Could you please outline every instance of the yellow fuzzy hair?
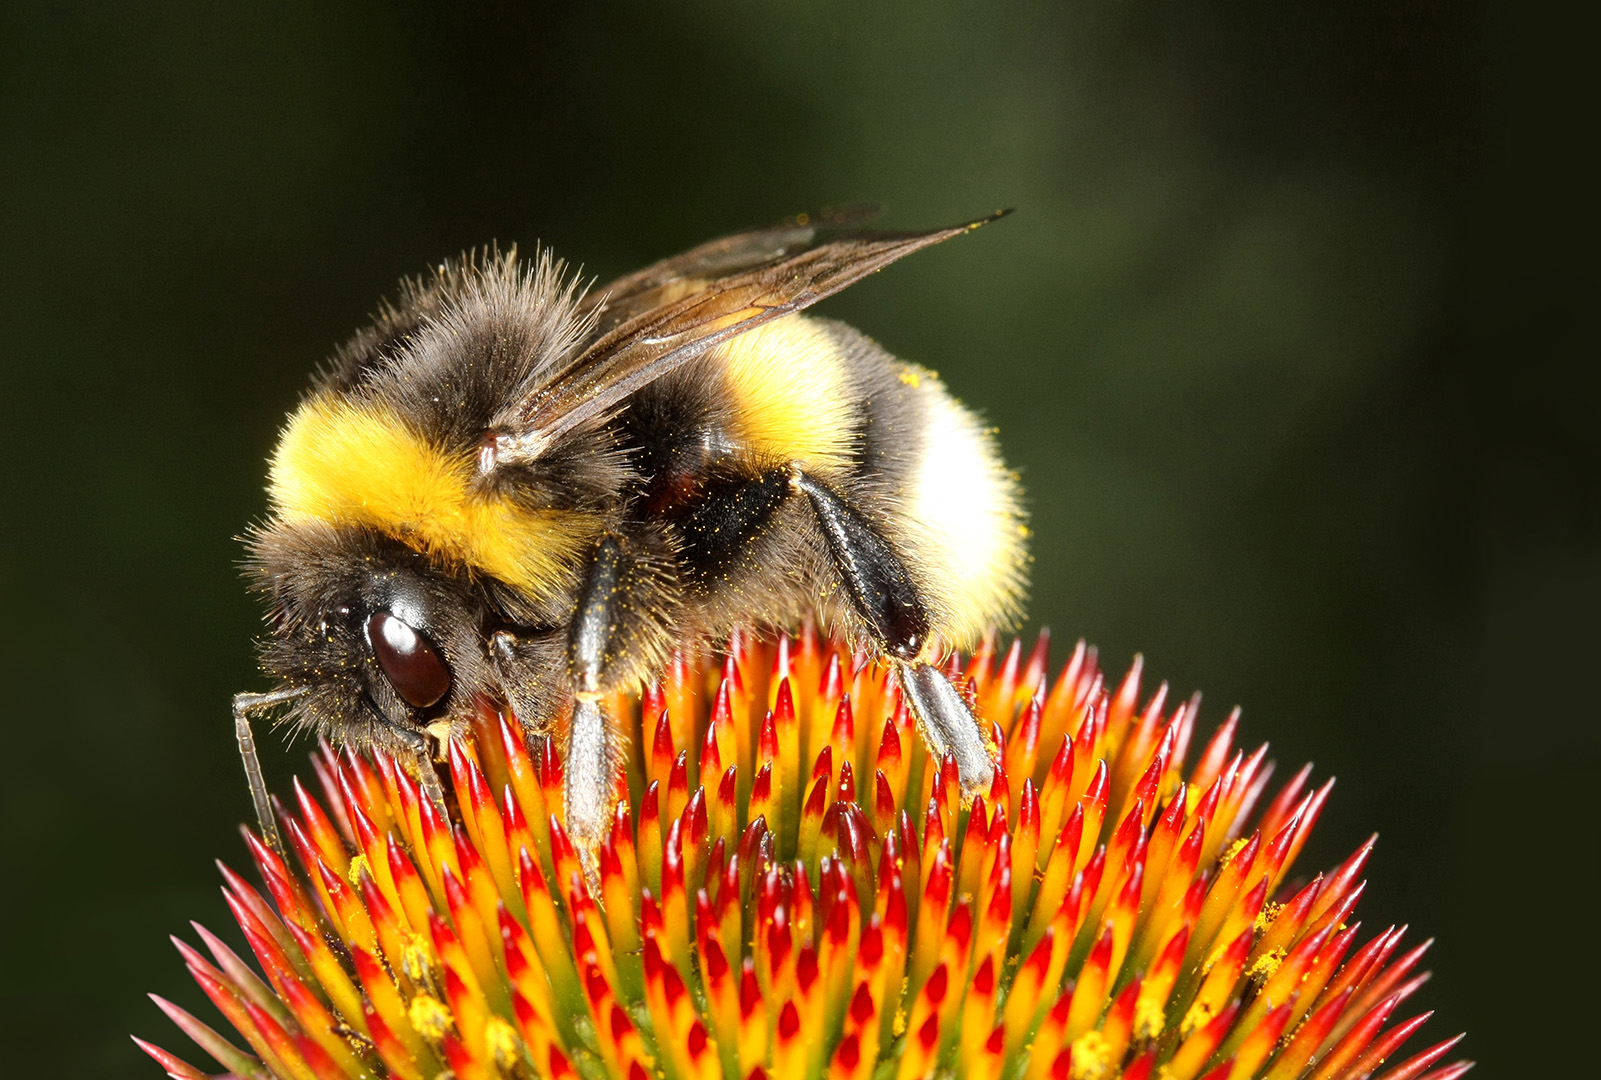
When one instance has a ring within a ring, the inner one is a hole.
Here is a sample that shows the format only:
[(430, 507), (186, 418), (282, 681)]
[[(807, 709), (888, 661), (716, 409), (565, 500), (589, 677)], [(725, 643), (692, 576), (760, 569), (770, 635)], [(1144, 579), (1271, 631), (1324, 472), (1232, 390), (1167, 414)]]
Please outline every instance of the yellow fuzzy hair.
[(322, 396), (308, 401), (291, 416), (269, 466), (269, 494), (279, 516), (292, 524), (297, 519), (373, 527), (419, 550), (491, 576), (535, 596), (543, 595), (564, 577), (599, 531), (599, 521), (588, 515), (566, 511), (530, 511), (502, 496), (477, 492), (471, 484), (475, 462), (470, 456), (448, 457), (381, 405)]
[(738, 335), (718, 348), (716, 355), (722, 363), (722, 375), (737, 405), (738, 428), (747, 447), (772, 460), (798, 463), (823, 474), (846, 463), (851, 450), (852, 400), (838, 347), (822, 325), (794, 314)]

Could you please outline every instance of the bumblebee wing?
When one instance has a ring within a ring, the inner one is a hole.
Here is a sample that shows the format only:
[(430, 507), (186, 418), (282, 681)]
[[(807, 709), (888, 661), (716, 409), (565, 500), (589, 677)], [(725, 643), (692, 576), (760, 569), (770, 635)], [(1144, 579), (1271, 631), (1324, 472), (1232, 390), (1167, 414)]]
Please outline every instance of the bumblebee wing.
[[(911, 233), (852, 233), (804, 237), (776, 229), (717, 241), (622, 280), (637, 282), (634, 299), (650, 298), (649, 305), (606, 330), (572, 361), (534, 391), (498, 427), (509, 435), (497, 440), (501, 460), (532, 459), (569, 430), (611, 414), (631, 394), (721, 342), (771, 320), (805, 308), (914, 251), (978, 228), (1003, 213), (940, 230)], [(737, 268), (699, 284), (687, 275), (690, 268), (715, 266), (720, 255)]]
[(589, 291), (579, 304), (578, 314), (592, 319), (585, 344), (592, 343), (628, 320), (660, 305), (667, 299), (675, 299), (704, 290), (718, 280), (755, 268), (830, 239), (843, 239), (851, 235), (845, 230), (862, 229), (878, 215), (877, 207), (863, 206), (800, 216), (778, 225), (718, 238)]

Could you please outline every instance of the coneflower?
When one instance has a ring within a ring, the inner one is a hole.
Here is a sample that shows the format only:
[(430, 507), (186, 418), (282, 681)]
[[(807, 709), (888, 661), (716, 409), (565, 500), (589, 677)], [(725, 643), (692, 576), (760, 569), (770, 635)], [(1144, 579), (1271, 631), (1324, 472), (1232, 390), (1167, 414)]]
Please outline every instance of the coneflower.
[[(613, 831), (587, 869), (562, 829), (562, 767), (552, 738), (526, 740), (514, 720), (483, 707), (471, 738), (448, 747), (447, 814), (393, 760), (317, 749), (315, 794), (299, 784), (279, 815), (292, 863), (245, 832), (265, 894), (224, 865), (224, 893), (257, 966), (197, 924), (202, 949), (176, 941), (190, 972), (248, 1048), (159, 997), (159, 1006), (232, 1077), (295, 1080), (563, 1077), (914, 1078), (1129, 1080), (1340, 1079), (1452, 1080), (1472, 1063), (1439, 1064), (1461, 1036), (1389, 1064), (1429, 1014), (1401, 1019), (1401, 1006), (1427, 977), (1402, 927), (1365, 934), (1353, 919), (1371, 839), (1338, 866), (1305, 880), (1291, 871), (1332, 790), (1303, 769), (1272, 791), (1266, 749), (1238, 750), (1233, 715), (1190, 758), (1198, 702), (1171, 702), (1165, 685), (1140, 704), (1140, 663), (1113, 689), (1082, 642), (1053, 683), (1047, 676), (1047, 640), (951, 662), (992, 731), (999, 767), (989, 794), (962, 806), (954, 763), (930, 760), (887, 670), (805, 630), (797, 638), (736, 635), (723, 652), (684, 651), (656, 688), (609, 703), (634, 725)], [(174, 1078), (207, 1075), (159, 1047), (137, 1040)]]

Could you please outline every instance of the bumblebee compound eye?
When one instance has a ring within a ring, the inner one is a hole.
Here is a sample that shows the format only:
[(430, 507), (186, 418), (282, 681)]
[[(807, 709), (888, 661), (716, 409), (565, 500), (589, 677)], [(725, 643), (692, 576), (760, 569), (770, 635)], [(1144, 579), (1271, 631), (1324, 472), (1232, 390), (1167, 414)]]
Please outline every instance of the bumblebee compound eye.
[(420, 709), (432, 706), (445, 696), (452, 684), (449, 667), (437, 649), (423, 634), (405, 622), (385, 611), (378, 611), (369, 616), (366, 623), (366, 633), (374, 655), (388, 680), (403, 699), (412, 706)]

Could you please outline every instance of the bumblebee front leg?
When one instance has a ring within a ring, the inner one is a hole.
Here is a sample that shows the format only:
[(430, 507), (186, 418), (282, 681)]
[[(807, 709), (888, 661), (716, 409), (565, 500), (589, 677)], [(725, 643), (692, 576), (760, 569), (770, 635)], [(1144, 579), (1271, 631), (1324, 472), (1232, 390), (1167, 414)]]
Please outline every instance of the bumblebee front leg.
[[(233, 696), (232, 707), (236, 729), (236, 736), (261, 837), (287, 863), (288, 855), (273, 813), (271, 798), (266, 787), (250, 720), (250, 713), (266, 710), (302, 697), (308, 692), (304, 686), (261, 693), (242, 692)], [(411, 744), (415, 767), (423, 791), (442, 814), (446, 813), (445, 796), (429, 754), (427, 740), (421, 735), (406, 736), (402, 734)]]
[(233, 696), (232, 709), (236, 726), (236, 735), (261, 836), (280, 857), (287, 860), (285, 848), (273, 814), (270, 797), (266, 788), (250, 721), (251, 712), (269, 709), (300, 697), (306, 692), (301, 687), (262, 693), (240, 693)]
[(790, 478), (791, 487), (806, 496), (826, 538), (829, 552), (856, 610), (896, 668), (910, 708), (916, 718), (925, 741), (936, 757), (955, 756), (964, 798), (986, 793), (993, 779), (993, 761), (978, 724), (963, 699), (942, 672), (925, 659), (930, 630), (929, 614), (903, 562), (875, 527), (828, 486), (798, 470)]

